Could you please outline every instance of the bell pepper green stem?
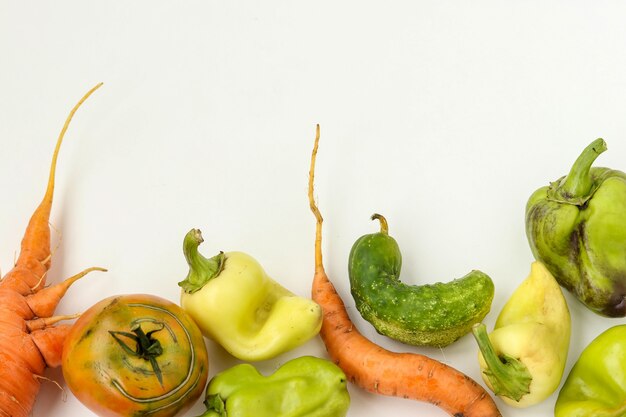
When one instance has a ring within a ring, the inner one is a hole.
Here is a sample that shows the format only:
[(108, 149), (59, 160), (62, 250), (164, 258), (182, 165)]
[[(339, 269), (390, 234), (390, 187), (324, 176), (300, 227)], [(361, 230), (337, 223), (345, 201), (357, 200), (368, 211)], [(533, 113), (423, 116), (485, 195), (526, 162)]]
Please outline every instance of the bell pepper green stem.
[(595, 140), (583, 150), (579, 157), (575, 161), (569, 173), (563, 182), (558, 188), (558, 193), (560, 197), (566, 200), (586, 199), (592, 191), (593, 183), (590, 173), (591, 166), (597, 157), (603, 152), (607, 150), (606, 142), (600, 138)]
[(208, 409), (202, 414), (195, 417), (228, 417), (228, 414), (226, 410), (225, 401), (219, 394), (215, 394), (211, 395), (207, 395), (203, 403)]
[(527, 368), (521, 361), (508, 355), (498, 356), (495, 351), (491, 343), (484, 324), (480, 323), (476, 323), (472, 328), (472, 332), (478, 344), (480, 350), (487, 364), (488, 368), (484, 373), (491, 383), (494, 393), (499, 396), (505, 396), (517, 401), (530, 392), (530, 385), (532, 377)]
[(381, 215), (377, 213), (375, 213), (371, 216), (371, 220), (379, 220), (381, 229), (380, 232), (381, 233), (385, 235), (388, 235), (388, 224), (385, 218)]
[(225, 255), (222, 251), (217, 255), (211, 258), (207, 258), (198, 252), (198, 247), (203, 241), (202, 235), (200, 229), (191, 229), (184, 238), (183, 247), (183, 252), (190, 269), (186, 279), (177, 284), (187, 293), (194, 293), (200, 289), (210, 280), (219, 275), (223, 268), (225, 259)]

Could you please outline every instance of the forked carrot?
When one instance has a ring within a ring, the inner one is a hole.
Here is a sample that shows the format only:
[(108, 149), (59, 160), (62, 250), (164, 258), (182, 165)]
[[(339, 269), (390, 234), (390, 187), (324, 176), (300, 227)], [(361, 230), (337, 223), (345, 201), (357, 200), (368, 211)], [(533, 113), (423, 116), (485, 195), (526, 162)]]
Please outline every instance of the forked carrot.
[(323, 219), (314, 199), (314, 170), (320, 135), (318, 124), (310, 166), (308, 196), (311, 209), (316, 219), (315, 252), (315, 271), (312, 287), (312, 298), (323, 308), (323, 322), (320, 334), (330, 357), (344, 372), (351, 382), (370, 392), (428, 402), (439, 407), (455, 417), (492, 417), (501, 416), (496, 404), (484, 388), (468, 376), (453, 368), (427, 356), (413, 353), (397, 353), (384, 349), (368, 339), (359, 332), (350, 319), (342, 300), (325, 272), (322, 259), (322, 227)]
[(87, 273), (94, 270), (106, 271), (97, 267), (88, 269), (60, 283), (46, 287), (46, 275), (51, 263), (50, 231), (49, 220), (52, 206), (57, 158), (63, 138), (73, 116), (83, 102), (102, 84), (100, 83), (87, 92), (71, 111), (67, 118), (58, 138), (53, 154), (46, 191), (42, 200), (31, 217), (22, 240), (20, 254), (14, 266), (0, 281), (0, 416), (25, 417), (30, 414), (46, 367), (60, 366), (63, 342), (71, 326), (66, 324), (56, 325), (61, 320), (75, 318), (75, 316), (53, 316), (57, 305), (71, 284)]

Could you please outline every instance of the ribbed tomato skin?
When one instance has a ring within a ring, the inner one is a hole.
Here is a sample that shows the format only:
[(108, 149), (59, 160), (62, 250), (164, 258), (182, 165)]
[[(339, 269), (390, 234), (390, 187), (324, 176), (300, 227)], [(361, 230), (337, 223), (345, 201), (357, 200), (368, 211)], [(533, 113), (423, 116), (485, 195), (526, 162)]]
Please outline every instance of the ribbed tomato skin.
[[(69, 388), (81, 402), (99, 416), (108, 417), (148, 416), (153, 417), (170, 417), (178, 414), (190, 407), (202, 394), (207, 380), (209, 363), (205, 344), (201, 332), (191, 318), (178, 305), (157, 296), (145, 294), (115, 296), (102, 300), (83, 313), (74, 325), (64, 345), (62, 365), (64, 377)], [(157, 341), (162, 351), (154, 358), (158, 371), (150, 360), (134, 355), (138, 342), (130, 336), (138, 326), (146, 334), (150, 333), (151, 341)], [(120, 342), (124, 342), (128, 349), (124, 348)]]

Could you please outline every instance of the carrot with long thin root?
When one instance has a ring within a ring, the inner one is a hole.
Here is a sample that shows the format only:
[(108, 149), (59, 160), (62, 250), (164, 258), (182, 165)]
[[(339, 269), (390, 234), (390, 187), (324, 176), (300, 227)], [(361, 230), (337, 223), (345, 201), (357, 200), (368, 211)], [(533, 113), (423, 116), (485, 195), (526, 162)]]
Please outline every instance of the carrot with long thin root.
[(75, 315), (61, 316), (53, 316), (55, 309), (70, 285), (92, 270), (106, 271), (98, 267), (90, 268), (60, 283), (46, 287), (46, 277), (51, 261), (50, 230), (49, 220), (51, 211), (55, 181), (55, 174), (58, 155), (63, 138), (75, 113), (81, 105), (103, 83), (100, 83), (87, 92), (71, 111), (67, 118), (56, 143), (52, 159), (46, 191), (42, 200), (31, 217), (22, 240), (20, 254), (13, 268), (0, 280), (0, 416), (27, 417), (31, 411), (46, 367), (54, 367), (60, 365), (63, 342), (71, 326), (67, 324), (56, 324), (60, 321), (75, 318)]
[(318, 124), (310, 166), (308, 196), (311, 209), (316, 218), (315, 253), (315, 273), (312, 286), (312, 298), (323, 308), (323, 322), (320, 335), (332, 360), (341, 368), (351, 382), (370, 392), (432, 403), (455, 417), (493, 417), (501, 415), (496, 405), (485, 389), (465, 374), (445, 364), (423, 355), (411, 353), (397, 353), (384, 349), (363, 336), (352, 323), (341, 298), (325, 272), (322, 260), (322, 225), (323, 219), (314, 199), (314, 173), (320, 133)]

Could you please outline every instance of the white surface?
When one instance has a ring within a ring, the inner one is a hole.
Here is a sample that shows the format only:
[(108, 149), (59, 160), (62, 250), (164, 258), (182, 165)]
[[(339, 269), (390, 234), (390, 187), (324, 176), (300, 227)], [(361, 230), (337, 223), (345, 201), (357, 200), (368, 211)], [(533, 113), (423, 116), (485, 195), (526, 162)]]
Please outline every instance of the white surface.
[[(351, 308), (346, 266), (349, 249), (357, 237), (378, 227), (367, 218), (375, 211), (385, 215), (404, 255), (403, 280), (410, 283), (448, 281), (476, 268), (487, 272), (496, 284), (496, 297), (486, 321), (490, 329), (503, 303), (528, 273), (531, 257), (524, 231), (524, 206), (531, 191), (565, 174), (580, 150), (596, 137), (604, 137), (610, 147), (597, 164), (626, 170), (626, 3), (615, 1), (537, 1), (257, 2), (197, 1), (175, 2), (12, 2), (0, 1), (0, 190), (0, 265), (5, 273), (12, 264), (28, 217), (43, 194), (53, 144), (69, 109), (88, 88), (102, 80), (105, 84), (79, 111), (69, 131), (59, 159), (56, 196), (51, 221), (62, 237), (49, 278), (55, 282), (93, 264), (108, 267), (108, 274), (94, 273), (72, 287), (57, 311), (64, 313), (81, 311), (108, 295), (142, 292), (178, 300), (177, 282), (187, 273), (180, 242), (191, 227), (202, 228), (206, 241), (200, 248), (207, 255), (220, 250), (243, 250), (255, 256), (272, 276), (300, 295), (308, 295), (313, 271), (314, 220), (306, 199), (307, 171), (316, 122), (321, 124), (322, 134), (317, 170), (316, 194), (324, 217), (324, 253), (327, 272)], [(434, 406), (407, 400), (370, 395), (351, 385), (350, 417), (446, 415)], [(422, 352), (452, 365), (480, 381), (474, 340), (469, 335), (444, 350), (403, 347), (376, 334), (352, 309), (352, 317), (363, 332), (387, 348)], [(567, 372), (584, 347), (602, 330), (626, 320), (600, 318), (568, 296), (574, 326)], [(70, 417), (91, 415), (70, 393), (44, 383), (33, 416)], [(317, 338), (298, 350), (259, 365), (267, 373), (287, 359), (307, 353), (325, 356), (322, 344)], [(533, 409), (517, 410), (499, 403), (503, 416), (550, 416), (555, 396)], [(209, 342), (212, 374), (236, 362)], [(60, 370), (47, 373), (63, 385)], [(200, 401), (187, 415), (197, 415), (203, 408)]]

